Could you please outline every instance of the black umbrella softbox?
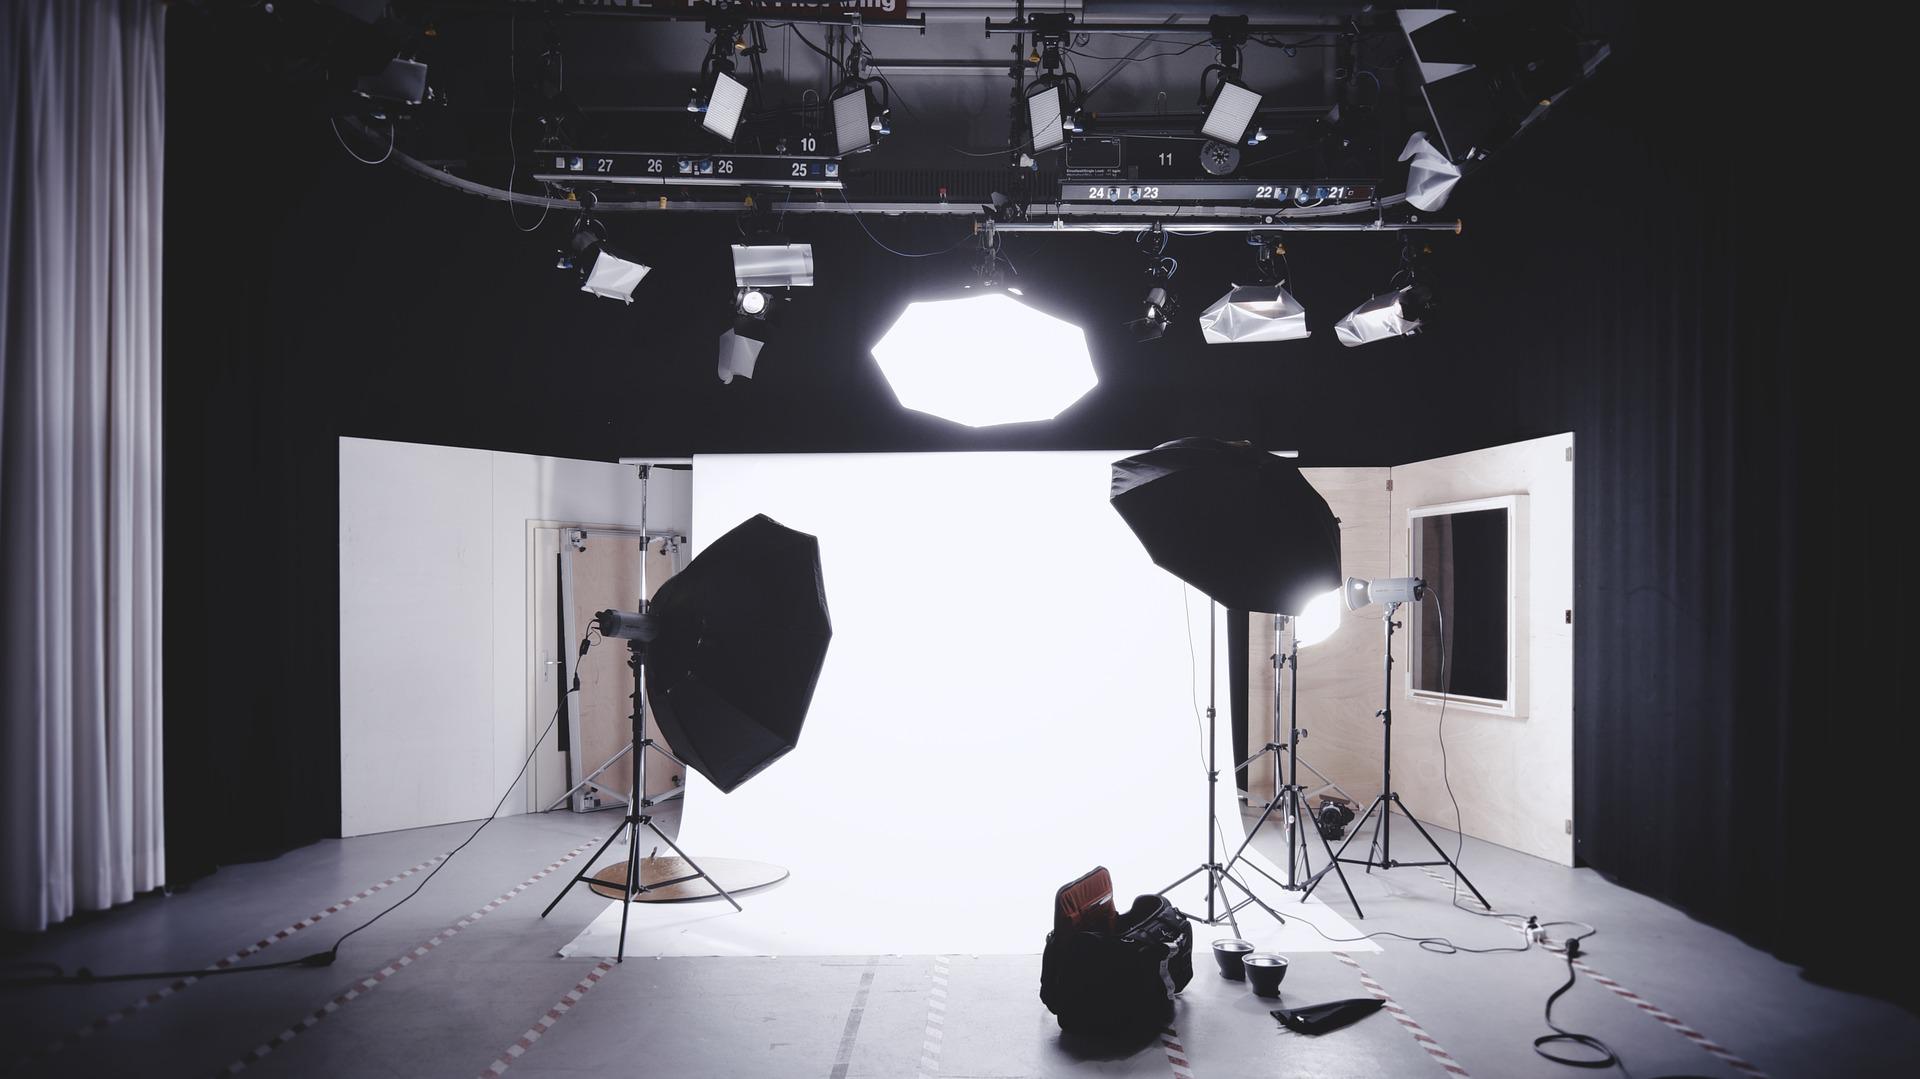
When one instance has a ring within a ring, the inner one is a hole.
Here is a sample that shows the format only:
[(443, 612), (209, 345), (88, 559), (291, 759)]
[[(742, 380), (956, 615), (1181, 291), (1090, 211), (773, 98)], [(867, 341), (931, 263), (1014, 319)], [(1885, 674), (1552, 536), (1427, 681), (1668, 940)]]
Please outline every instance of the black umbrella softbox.
[(660, 587), (647, 611), (659, 628), (646, 653), (647, 695), (666, 743), (681, 760), (729, 793), (796, 746), (832, 635), (816, 538), (757, 514), (707, 546), (687, 567)]
[(1110, 501), (1157, 564), (1229, 609), (1298, 616), (1311, 599), (1341, 586), (1339, 521), (1293, 463), (1246, 444), (1187, 437), (1114, 463)]

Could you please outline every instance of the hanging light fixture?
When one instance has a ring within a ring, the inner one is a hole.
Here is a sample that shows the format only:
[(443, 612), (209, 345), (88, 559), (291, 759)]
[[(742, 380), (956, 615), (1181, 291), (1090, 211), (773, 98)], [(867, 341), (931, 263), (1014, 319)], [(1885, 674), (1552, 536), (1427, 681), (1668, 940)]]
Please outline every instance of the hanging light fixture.
[(978, 285), (951, 297), (912, 302), (870, 351), (902, 406), (974, 427), (1052, 419), (1085, 395), (1098, 383), (1082, 328), (1032, 307), (1017, 289), (1000, 287), (996, 236), (989, 230), (983, 237), (984, 256)]
[[(556, 264), (558, 269), (579, 275), (582, 292), (631, 304), (633, 291), (650, 271), (650, 267), (616, 252), (607, 242), (607, 231), (604, 225), (584, 213), (577, 222)], [(585, 205), (589, 210), (592, 204), (590, 194)]]
[(1146, 272), (1150, 283), (1140, 306), (1141, 316), (1126, 323), (1136, 339), (1143, 342), (1157, 340), (1164, 336), (1178, 312), (1179, 302), (1171, 287), (1171, 281), (1178, 268), (1177, 260), (1165, 255), (1167, 237), (1161, 223), (1156, 222), (1147, 230), (1143, 230), (1136, 239), (1136, 246), (1151, 259)]
[(1210, 96), (1203, 94), (1200, 104), (1207, 108), (1201, 130), (1208, 138), (1229, 146), (1237, 146), (1247, 137), (1264, 96), (1242, 82), (1240, 70), (1240, 51), (1249, 37), (1249, 18), (1242, 16), (1212, 16), (1209, 26), (1218, 60), (1203, 71), (1203, 90), (1207, 76), (1217, 74), (1218, 82)]
[(1249, 241), (1257, 247), (1256, 262), (1261, 284), (1236, 285), (1202, 313), (1199, 320), (1204, 339), (1210, 344), (1250, 343), (1303, 339), (1310, 336), (1304, 306), (1286, 290), (1279, 259), (1284, 258), (1284, 247), (1260, 234), (1253, 234)]
[(1422, 261), (1430, 251), (1424, 244), (1416, 248), (1411, 238), (1403, 239), (1400, 269), (1396, 272), (1389, 292), (1371, 297), (1339, 321), (1335, 328), (1336, 335), (1344, 346), (1350, 347), (1400, 336), (1408, 336), (1420, 331), (1434, 306), (1431, 289), (1418, 277)]

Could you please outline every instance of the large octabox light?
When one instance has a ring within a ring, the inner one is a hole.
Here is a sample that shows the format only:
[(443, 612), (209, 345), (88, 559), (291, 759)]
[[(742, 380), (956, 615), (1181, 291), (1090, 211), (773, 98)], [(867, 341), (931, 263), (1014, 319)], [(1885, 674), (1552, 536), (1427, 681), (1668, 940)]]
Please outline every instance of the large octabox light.
[(1098, 384), (1082, 329), (1029, 306), (1005, 291), (988, 289), (958, 298), (912, 302), (871, 351), (902, 406), (975, 427), (1054, 418)]

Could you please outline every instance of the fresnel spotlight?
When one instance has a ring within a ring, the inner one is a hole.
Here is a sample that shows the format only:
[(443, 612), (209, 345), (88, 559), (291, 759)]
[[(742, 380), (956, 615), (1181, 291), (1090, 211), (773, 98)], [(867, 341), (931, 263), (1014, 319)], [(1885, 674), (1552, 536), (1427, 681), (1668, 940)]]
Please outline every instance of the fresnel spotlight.
[[(556, 268), (577, 275), (581, 282), (581, 291), (630, 304), (634, 290), (651, 268), (619, 254), (608, 244), (606, 227), (583, 212), (570, 235), (566, 246), (559, 254)], [(593, 197), (587, 193), (585, 205), (590, 211)]]
[(809, 287), (814, 281), (811, 244), (792, 244), (776, 236), (769, 240), (732, 246), (736, 283), (731, 326), (719, 336), (717, 377), (724, 383), (731, 383), (735, 377), (753, 378), (759, 355), (766, 344), (770, 319), (786, 300), (792, 287)]
[(1151, 259), (1146, 272), (1150, 284), (1141, 303), (1141, 316), (1126, 323), (1136, 339), (1143, 342), (1157, 340), (1163, 336), (1178, 313), (1179, 302), (1171, 287), (1171, 281), (1178, 268), (1178, 261), (1164, 254), (1167, 244), (1166, 234), (1161, 224), (1156, 222), (1151, 228), (1142, 232), (1136, 240), (1136, 246)]

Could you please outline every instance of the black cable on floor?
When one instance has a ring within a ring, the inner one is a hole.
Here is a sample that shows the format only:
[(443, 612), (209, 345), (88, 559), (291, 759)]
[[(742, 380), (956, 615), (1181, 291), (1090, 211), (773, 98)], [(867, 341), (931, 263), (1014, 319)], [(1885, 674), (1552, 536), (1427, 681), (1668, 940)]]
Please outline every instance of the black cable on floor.
[[(52, 969), (54, 973), (34, 977), (0, 979), (0, 989), (20, 988), (53, 985), (79, 985), (111, 982), (208, 977), (251, 973), (296, 967), (320, 968), (330, 966), (336, 961), (341, 946), (350, 938), (400, 907), (415, 896), (495, 819), (537, 755), (539, 748), (556, 725), (560, 710), (557, 705), (555, 711), (530, 748), (529, 754), (490, 814), (407, 894), (365, 922), (337, 938), (329, 948), (294, 959), (254, 965), (165, 971), (149, 971), (96, 974), (84, 965), (68, 975), (58, 963), (35, 963)], [(602, 640), (595, 628), (580, 642), (579, 655), (582, 659)], [(570, 692), (580, 688), (577, 663)]]

